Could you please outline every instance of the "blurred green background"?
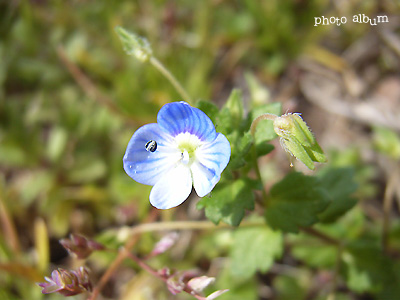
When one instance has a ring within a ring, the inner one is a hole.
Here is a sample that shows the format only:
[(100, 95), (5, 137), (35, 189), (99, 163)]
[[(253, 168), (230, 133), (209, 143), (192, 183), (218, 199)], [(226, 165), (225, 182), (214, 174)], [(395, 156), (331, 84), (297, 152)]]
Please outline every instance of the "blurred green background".
[[(155, 121), (157, 112), (163, 104), (181, 99), (169, 82), (154, 68), (125, 54), (114, 28), (119, 25), (149, 39), (155, 56), (176, 76), (194, 100), (209, 100), (221, 107), (234, 87), (242, 88), (246, 101), (280, 101), (285, 110), (301, 112), (329, 156), (330, 165), (353, 167), (359, 184), (358, 205), (339, 227), (327, 229), (336, 232), (347, 231), (346, 226), (354, 226), (352, 231), (369, 232), (373, 244), (380, 244), (383, 216), (392, 216), (391, 230), (384, 232), (393, 237), (394, 257), (399, 257), (400, 246), (398, 206), (382, 207), (384, 197), (400, 198), (398, 173), (400, 153), (399, 128), (400, 92), (399, 1), (279, 0), (262, 1), (187, 0), (169, 1), (101, 1), (12, 0), (0, 2), (0, 224), (0, 299), (44, 299), (35, 283), (57, 266), (72, 267), (80, 263), (68, 258), (57, 241), (73, 232), (117, 243), (117, 238), (103, 235), (104, 231), (113, 227), (138, 224), (146, 221), (153, 210), (148, 201), (149, 187), (135, 183), (122, 170), (122, 157), (131, 135), (141, 125)], [(230, 288), (234, 291), (222, 299), (324, 299), (324, 283), (331, 279), (324, 260), (310, 262), (306, 249), (295, 254), (287, 254), (269, 273), (233, 282), (223, 266), (218, 276), (222, 282), (220, 288)], [(190, 299), (184, 295), (171, 297), (159, 281), (127, 265), (108, 286), (104, 299)], [(192, 247), (182, 246), (181, 252), (161, 258), (159, 263), (188, 268), (195, 266), (203, 268), (216, 258), (225, 256), (231, 237), (230, 231), (192, 236)], [(280, 147), (262, 161), (262, 171), (267, 187), (289, 170), (287, 159)], [(342, 285), (336, 299), (374, 299), (374, 287), (361, 275)], [(374, 26), (351, 22), (353, 14), (389, 15), (389, 23)], [(95, 281), (109, 263), (112, 256), (100, 255), (89, 262)], [(164, 220), (200, 218), (186, 206), (158, 217)], [(314, 26), (314, 17), (327, 16), (347, 16), (347, 24)], [(147, 251), (158, 237), (144, 235), (138, 251)], [(373, 260), (374, 252), (368, 252), (366, 257)], [(143, 286), (151, 286), (150, 292), (145, 292)], [(230, 265), (223, 258), (219, 264)], [(48, 299), (62, 299), (57, 294)], [(382, 276), (380, 269), (375, 275)]]

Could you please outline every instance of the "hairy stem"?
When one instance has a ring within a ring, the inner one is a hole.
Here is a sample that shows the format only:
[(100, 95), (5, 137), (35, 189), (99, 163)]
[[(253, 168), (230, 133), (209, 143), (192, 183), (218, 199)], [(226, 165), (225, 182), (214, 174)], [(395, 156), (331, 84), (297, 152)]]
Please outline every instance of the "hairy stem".
[(170, 82), (172, 84), (183, 99), (184, 100), (189, 103), (193, 103), (191, 98), (186, 91), (179, 82), (167, 68), (158, 60), (154, 57), (152, 56), (149, 60), (151, 64), (163, 74)]
[(262, 177), (258, 163), (256, 146), (255, 143), (252, 146), (252, 154), (254, 162), (254, 166), (256, 173), (257, 177), (262, 184), (262, 195), (264, 202), (260, 204), (263, 206), (264, 206), (267, 199), (267, 194), (264, 187)]
[(261, 120), (269, 120), (273, 121), (279, 116), (277, 116), (273, 114), (266, 113), (259, 116), (255, 119), (253, 121), (250, 128), (251, 134), (255, 137), (256, 128), (258, 124)]

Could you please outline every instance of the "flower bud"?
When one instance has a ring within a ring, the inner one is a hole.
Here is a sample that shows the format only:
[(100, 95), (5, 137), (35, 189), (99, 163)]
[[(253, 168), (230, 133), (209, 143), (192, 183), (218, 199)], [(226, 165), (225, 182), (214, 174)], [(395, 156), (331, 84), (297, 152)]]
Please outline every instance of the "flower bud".
[(171, 232), (163, 237), (154, 247), (152, 251), (147, 258), (147, 259), (150, 258), (154, 256), (156, 256), (165, 252), (168, 250), (175, 244), (179, 237), (178, 233), (174, 232)]
[(307, 125), (298, 113), (288, 113), (280, 117), (276, 117), (273, 122), (274, 130), (281, 140), (281, 144), (286, 151), (305, 164), (309, 169), (313, 170), (315, 167), (313, 162), (326, 162), (327, 159), (312, 133)]
[(84, 259), (88, 257), (93, 251), (104, 250), (105, 247), (101, 244), (93, 240), (90, 240), (80, 235), (75, 234), (71, 234), (69, 239), (64, 239), (60, 240), (61, 245), (70, 253), (75, 255), (80, 259)]
[(189, 281), (187, 285), (190, 289), (196, 293), (196, 294), (201, 292), (209, 285), (215, 282), (215, 277), (201, 276), (199, 277), (195, 277), (190, 280)]
[(128, 55), (135, 56), (139, 61), (144, 62), (148, 61), (152, 55), (152, 51), (151, 47), (149, 43), (146, 39), (126, 30), (118, 25), (115, 30), (123, 44), (123, 48)]
[(82, 267), (75, 271), (71, 271), (60, 268), (52, 272), (51, 277), (44, 277), (47, 282), (37, 283), (42, 289), (42, 294), (47, 294), (56, 292), (64, 296), (71, 296), (79, 294), (85, 292), (90, 292), (92, 289), (92, 287), (87, 269)]

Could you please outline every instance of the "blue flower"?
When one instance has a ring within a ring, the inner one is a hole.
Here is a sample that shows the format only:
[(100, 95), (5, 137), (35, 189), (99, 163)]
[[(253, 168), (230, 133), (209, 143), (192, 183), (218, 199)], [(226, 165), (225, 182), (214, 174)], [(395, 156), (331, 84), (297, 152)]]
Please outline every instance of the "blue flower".
[(158, 209), (168, 209), (179, 205), (186, 200), (191, 192), (193, 186), (198, 196), (203, 197), (209, 193), (220, 179), (220, 175), (229, 162), (231, 150), (229, 142), (223, 134), (217, 133), (212, 122), (207, 115), (200, 110), (192, 107), (185, 102), (175, 102), (164, 105), (160, 110), (157, 116), (157, 123), (153, 123), (142, 126), (134, 133), (127, 147), (123, 160), (124, 168), (127, 174), (137, 182), (148, 185), (153, 185), (150, 195), (150, 203)]

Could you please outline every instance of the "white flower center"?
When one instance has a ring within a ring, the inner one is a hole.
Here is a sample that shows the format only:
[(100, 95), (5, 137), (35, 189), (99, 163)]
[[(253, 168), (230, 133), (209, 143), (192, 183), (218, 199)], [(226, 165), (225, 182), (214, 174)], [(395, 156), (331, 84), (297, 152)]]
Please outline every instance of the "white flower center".
[(182, 163), (189, 166), (193, 163), (196, 158), (196, 150), (201, 146), (202, 142), (197, 136), (188, 132), (178, 134), (175, 138), (175, 141), (177, 145), (177, 147), (181, 153), (181, 159)]

